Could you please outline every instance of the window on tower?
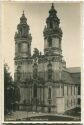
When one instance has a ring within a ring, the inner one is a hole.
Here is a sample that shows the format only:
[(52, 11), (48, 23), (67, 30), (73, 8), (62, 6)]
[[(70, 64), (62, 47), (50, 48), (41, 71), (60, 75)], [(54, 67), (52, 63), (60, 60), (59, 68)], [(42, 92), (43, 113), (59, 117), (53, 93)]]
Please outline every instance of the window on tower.
[(48, 39), (48, 43), (49, 47), (52, 47), (52, 38), (50, 36)]
[(48, 80), (52, 80), (52, 66), (50, 62), (48, 65)]
[(21, 44), (19, 42), (18, 47), (18, 53), (22, 52), (21, 51)]
[(78, 86), (78, 95), (80, 95), (80, 86)]
[(30, 45), (28, 43), (28, 53), (30, 56)]
[(53, 28), (53, 24), (50, 20), (50, 28), (52, 29)]
[(37, 70), (37, 64), (35, 63), (33, 67), (33, 78), (36, 79), (37, 77), (38, 68)]

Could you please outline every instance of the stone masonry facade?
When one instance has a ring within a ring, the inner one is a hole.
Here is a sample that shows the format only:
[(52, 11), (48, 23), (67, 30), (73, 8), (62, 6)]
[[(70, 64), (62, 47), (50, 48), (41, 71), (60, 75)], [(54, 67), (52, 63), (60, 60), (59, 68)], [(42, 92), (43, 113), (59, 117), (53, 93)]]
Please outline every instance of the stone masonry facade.
[(53, 3), (49, 11), (49, 15), (47, 19), (46, 20), (46, 25), (43, 32), (44, 38), (44, 56), (40, 53), (38, 53), (37, 48), (33, 55), (31, 55), (31, 50), (32, 36), (29, 31), (29, 26), (27, 23), (27, 19), (25, 16), (24, 11), (23, 13), (21, 19), (20, 17), (20, 22), (17, 27), (17, 31), (14, 38), (15, 40), (15, 81), (20, 91), (20, 102), (18, 102), (19, 106), (19, 110), (26, 110), (33, 111), (46, 112), (63, 113), (66, 111), (77, 107), (80, 106), (80, 68), (75, 67), (71, 68), (67, 68), (66, 66), (66, 62), (67, 61), (63, 60), (61, 44), (62, 40), (62, 35), (63, 35), (62, 31), (60, 27), (60, 20), (57, 16), (57, 12), (55, 9)]

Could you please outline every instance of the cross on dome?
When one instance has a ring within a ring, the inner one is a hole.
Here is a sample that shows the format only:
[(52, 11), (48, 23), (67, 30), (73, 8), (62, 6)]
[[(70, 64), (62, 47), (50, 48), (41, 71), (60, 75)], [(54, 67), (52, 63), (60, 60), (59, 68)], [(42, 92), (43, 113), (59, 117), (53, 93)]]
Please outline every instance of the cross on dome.
[(23, 9), (22, 17), (20, 19), (21, 23), (26, 23), (27, 19), (25, 16), (24, 11)]
[(53, 2), (51, 8), (54, 9), (54, 4)]

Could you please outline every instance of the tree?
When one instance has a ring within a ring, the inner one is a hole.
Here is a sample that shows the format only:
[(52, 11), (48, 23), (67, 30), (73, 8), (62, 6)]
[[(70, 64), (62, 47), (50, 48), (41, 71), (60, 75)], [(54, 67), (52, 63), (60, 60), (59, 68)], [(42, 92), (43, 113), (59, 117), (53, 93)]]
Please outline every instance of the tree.
[(38, 57), (39, 55), (39, 50), (36, 48), (34, 48), (33, 55), (34, 57)]
[(15, 110), (17, 106), (17, 104), (20, 100), (20, 93), (19, 89), (16, 84), (15, 82), (14, 84), (14, 82), (11, 75), (10, 74), (9, 69), (7, 64), (4, 64), (4, 113), (6, 114), (12, 111), (13, 110)]
[(13, 87), (12, 86), (13, 80), (9, 72), (9, 68), (8, 68), (7, 64), (4, 64), (4, 112), (5, 114), (9, 112), (10, 111), (12, 107), (11, 108), (11, 104), (13, 100), (12, 101), (13, 96), (12, 98), (13, 94)]

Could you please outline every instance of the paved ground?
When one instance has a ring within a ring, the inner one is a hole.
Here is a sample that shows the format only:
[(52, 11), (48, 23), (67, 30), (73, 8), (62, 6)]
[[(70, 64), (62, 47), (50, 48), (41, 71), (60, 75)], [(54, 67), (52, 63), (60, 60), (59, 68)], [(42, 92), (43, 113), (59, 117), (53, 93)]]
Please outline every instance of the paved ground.
[(13, 112), (13, 113), (8, 115), (5, 117), (5, 121), (14, 121), (18, 120), (19, 122), (19, 120), (24, 121), (32, 120), (33, 121), (42, 121), (40, 120), (49, 121), (80, 121), (80, 118), (78, 117), (73, 117), (68, 115), (64, 115), (60, 114), (62, 115), (58, 114), (60, 115), (51, 113), (50, 114), (48, 113), (43, 113), (31, 112), (19, 111), (15, 111), (17, 112)]
[(79, 117), (80, 116), (81, 118), (81, 108), (80, 107), (76, 107), (76, 108), (69, 110), (64, 113), (66, 115), (77, 117)]

